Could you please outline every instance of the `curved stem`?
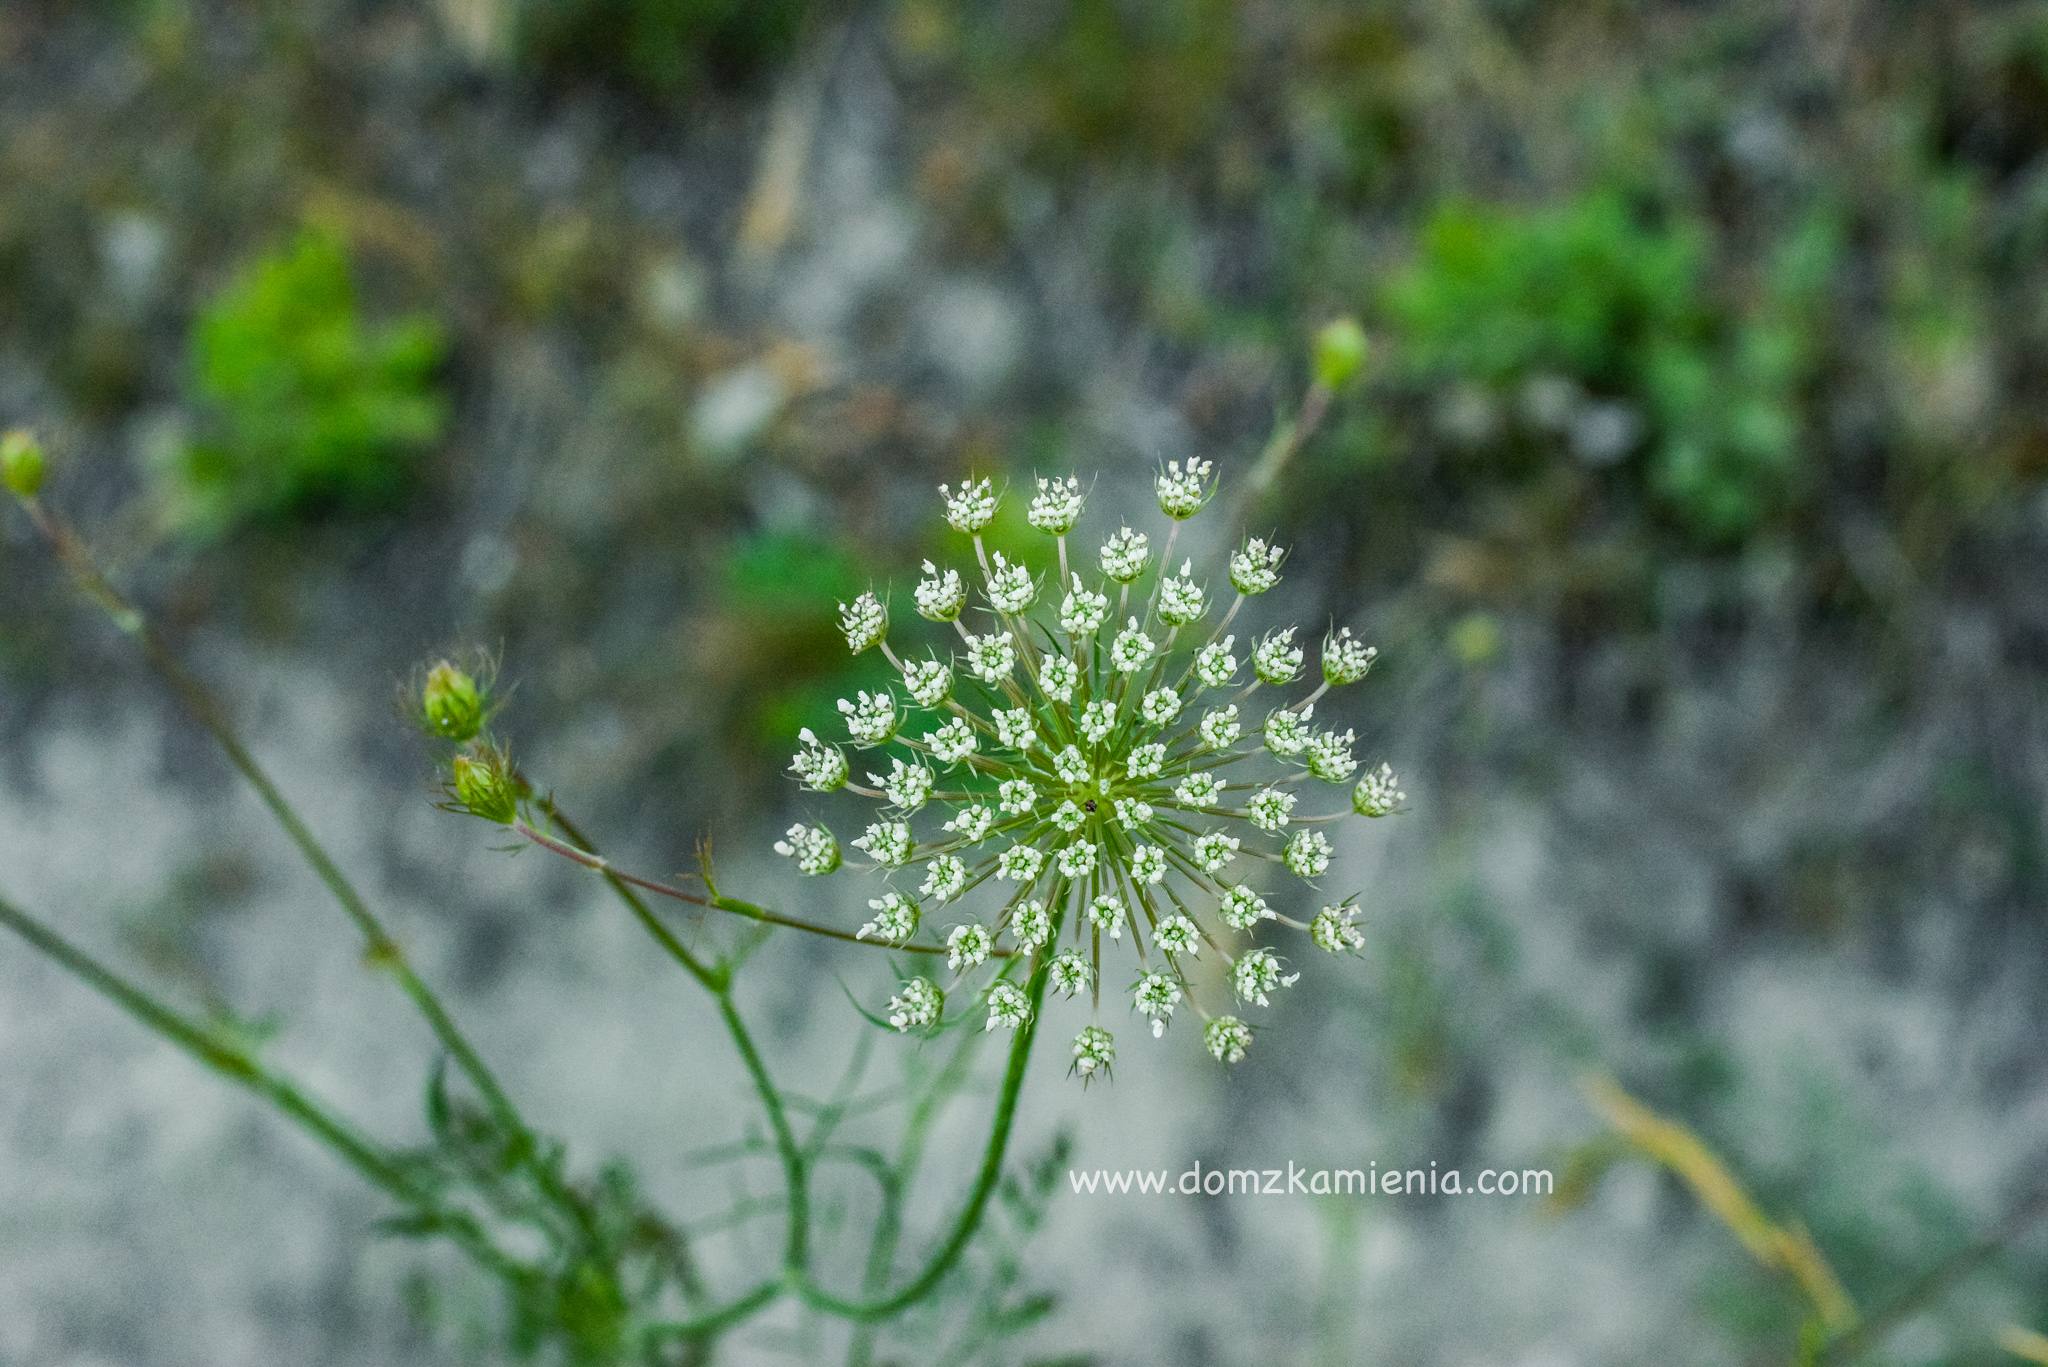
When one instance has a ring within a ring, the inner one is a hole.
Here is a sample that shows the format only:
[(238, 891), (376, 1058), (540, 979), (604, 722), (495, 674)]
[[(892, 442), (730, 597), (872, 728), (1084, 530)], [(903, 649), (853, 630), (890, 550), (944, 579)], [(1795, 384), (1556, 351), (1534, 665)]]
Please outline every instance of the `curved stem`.
[(1037, 969), (1030, 988), (1031, 1018), (1017, 1029), (996, 1106), (991, 1132), (973, 1188), (948, 1234), (920, 1272), (895, 1293), (865, 1300), (849, 1300), (825, 1290), (804, 1273), (796, 1280), (794, 1290), (805, 1303), (825, 1313), (856, 1320), (875, 1320), (887, 1317), (925, 1297), (954, 1266), (977, 1231), (1000, 1175), (1045, 993), (1047, 974)]
[(784, 1288), (780, 1279), (768, 1279), (723, 1305), (686, 1320), (661, 1322), (647, 1326), (643, 1334), (652, 1343), (674, 1339), (704, 1339), (730, 1328), (770, 1305), (782, 1295)]

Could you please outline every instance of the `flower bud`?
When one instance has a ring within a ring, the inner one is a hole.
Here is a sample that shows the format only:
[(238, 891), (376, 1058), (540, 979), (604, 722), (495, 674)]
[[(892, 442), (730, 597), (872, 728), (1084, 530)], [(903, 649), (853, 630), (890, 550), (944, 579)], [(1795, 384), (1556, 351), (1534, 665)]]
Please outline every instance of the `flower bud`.
[(0, 437), (0, 478), (10, 492), (23, 499), (34, 498), (41, 489), (46, 471), (44, 453), (34, 434), (18, 428)]
[(429, 670), (421, 689), (420, 716), (423, 726), (431, 735), (460, 744), (473, 740), (482, 729), (486, 708), (484, 693), (472, 675), (444, 659)]
[(509, 824), (517, 817), (517, 794), (515, 785), (503, 756), (494, 750), (480, 749), (471, 754), (458, 755), (453, 761), (449, 791), (455, 802), (472, 815), (501, 824)]
[(1313, 347), (1313, 367), (1317, 382), (1331, 390), (1343, 389), (1358, 376), (1368, 357), (1368, 338), (1357, 321), (1348, 317), (1331, 321), (1317, 332)]

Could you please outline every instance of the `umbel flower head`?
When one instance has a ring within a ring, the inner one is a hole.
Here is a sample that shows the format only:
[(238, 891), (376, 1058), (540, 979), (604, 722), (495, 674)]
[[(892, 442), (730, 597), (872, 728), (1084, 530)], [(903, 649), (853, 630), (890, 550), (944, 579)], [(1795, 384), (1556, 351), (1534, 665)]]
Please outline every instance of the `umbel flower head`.
[[(1288, 624), (1256, 634), (1235, 622), (1248, 602), (1277, 585), (1286, 550), (1263, 539), (1244, 539), (1209, 572), (1172, 552), (1182, 524), (1210, 505), (1216, 488), (1208, 461), (1169, 463), (1153, 481), (1164, 527), (1151, 534), (1123, 525), (1083, 547), (1070, 547), (1087, 500), (1079, 478), (1040, 479), (1026, 515), (1048, 546), (1041, 564), (989, 551), (982, 540), (1003, 496), (986, 478), (939, 489), (944, 516), (974, 558), (965, 568), (925, 562), (915, 596), (923, 639), (910, 647), (875, 594), (839, 606), (839, 623), (853, 652), (880, 650), (897, 682), (838, 701), (838, 725), (802, 732), (789, 771), (811, 793), (840, 792), (871, 803), (845, 856), (825, 825), (793, 825), (776, 847), (808, 875), (862, 869), (882, 882), (858, 937), (902, 946), (925, 924), (943, 938), (946, 976), (900, 983), (881, 1015), (905, 1034), (937, 1029), (951, 1000), (985, 1030), (1020, 1028), (1032, 1015), (1024, 985), (1041, 972), (1059, 1000), (1086, 999), (1089, 1016), (1071, 1043), (1074, 1073), (1106, 1076), (1116, 1055), (1113, 1027), (1134, 1019), (1156, 1038), (1180, 1021), (1218, 1061), (1238, 1062), (1254, 1039), (1247, 1016), (1297, 980), (1289, 954), (1353, 955), (1367, 943), (1356, 899), (1321, 890), (1333, 861), (1332, 826), (1393, 813), (1404, 798), (1387, 765), (1361, 771), (1354, 729), (1316, 711), (1328, 695), (1365, 679), (1378, 653), (1343, 628), (1316, 639)], [(1260, 942), (1279, 928), (1301, 933), (1289, 947)]]

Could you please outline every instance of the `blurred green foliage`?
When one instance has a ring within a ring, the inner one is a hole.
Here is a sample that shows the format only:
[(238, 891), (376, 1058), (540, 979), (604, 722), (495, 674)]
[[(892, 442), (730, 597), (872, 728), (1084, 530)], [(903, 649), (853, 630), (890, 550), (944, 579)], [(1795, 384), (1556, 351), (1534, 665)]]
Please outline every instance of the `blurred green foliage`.
[(1562, 377), (1589, 398), (1615, 400), (1640, 415), (1641, 439), (1625, 434), (1597, 457), (1604, 462), (1641, 454), (1644, 488), (1687, 532), (1712, 543), (1739, 538), (1788, 505), (1800, 477), (1801, 397), (1820, 360), (1816, 324), (1843, 245), (1838, 223), (1817, 210), (1767, 254), (1742, 300), (1723, 302), (1712, 289), (1710, 243), (1699, 223), (1647, 217), (1617, 191), (1602, 189), (1550, 206), (1518, 210), (1457, 200), (1436, 209), (1421, 233), (1416, 260), (1389, 278), (1380, 294), (1399, 364), (1415, 379), (1484, 385), (1508, 401), (1530, 381)]
[(200, 533), (327, 508), (362, 509), (390, 504), (407, 486), (417, 455), (443, 433), (449, 407), (436, 379), (446, 350), (443, 328), (428, 315), (409, 315), (387, 323), (371, 323), (361, 314), (347, 246), (335, 233), (310, 229), (251, 263), (200, 312), (191, 337), (191, 383), (202, 414), (202, 435), (181, 454), (170, 495), (175, 522)]
[(515, 42), (521, 64), (557, 78), (598, 80), (662, 103), (684, 97), (707, 84), (735, 84), (791, 53), (811, 11), (810, 0), (524, 0), (517, 12)]
[(747, 746), (749, 757), (788, 749), (788, 738), (818, 717), (834, 715), (835, 700), (860, 687), (876, 687), (878, 671), (869, 660), (848, 655), (831, 604), (850, 600), (868, 585), (847, 551), (803, 532), (760, 531), (738, 539), (726, 553), (720, 616), (735, 625), (749, 652), (734, 700), (740, 724), (732, 734)]

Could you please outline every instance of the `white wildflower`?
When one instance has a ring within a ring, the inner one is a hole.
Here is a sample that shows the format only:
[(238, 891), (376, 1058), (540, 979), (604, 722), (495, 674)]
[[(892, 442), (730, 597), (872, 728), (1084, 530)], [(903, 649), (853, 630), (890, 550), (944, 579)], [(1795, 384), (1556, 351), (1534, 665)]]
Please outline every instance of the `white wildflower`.
[(800, 873), (813, 876), (829, 874), (839, 867), (841, 860), (838, 842), (826, 827), (795, 824), (788, 828), (784, 838), (773, 845), (776, 853), (794, 860)]

